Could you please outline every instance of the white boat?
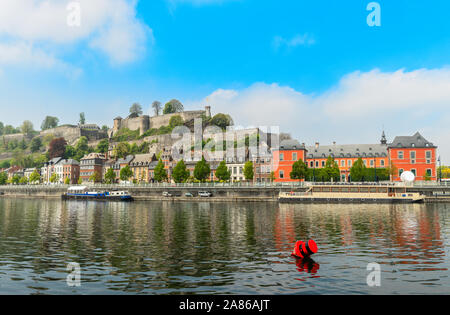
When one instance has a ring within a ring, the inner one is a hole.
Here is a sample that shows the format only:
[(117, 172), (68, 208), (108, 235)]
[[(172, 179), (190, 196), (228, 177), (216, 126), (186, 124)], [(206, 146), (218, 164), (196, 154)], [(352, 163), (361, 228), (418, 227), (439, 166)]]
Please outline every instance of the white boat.
[(304, 192), (280, 192), (279, 197), (279, 202), (292, 203), (306, 203), (310, 202), (317, 203), (413, 203), (424, 202), (425, 196), (419, 193), (415, 193), (407, 192), (406, 186), (378, 185), (331, 185), (313, 185)]

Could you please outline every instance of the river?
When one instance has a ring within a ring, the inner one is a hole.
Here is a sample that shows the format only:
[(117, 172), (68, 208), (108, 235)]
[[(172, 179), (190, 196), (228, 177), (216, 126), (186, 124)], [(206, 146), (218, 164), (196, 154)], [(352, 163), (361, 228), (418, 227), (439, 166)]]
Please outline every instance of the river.
[[(0, 198), (0, 294), (450, 294), (449, 266), (450, 204), (378, 205), (298, 205), (272, 203), (146, 202), (120, 203)], [(290, 256), (295, 240), (315, 239), (320, 251), (309, 260), (297, 260)], [(370, 263), (376, 263), (380, 271), (377, 283), (367, 281), (376, 279), (376, 269), (367, 268)], [(79, 271), (79, 281), (73, 287), (73, 270)], [(80, 268), (68, 270), (69, 263)]]

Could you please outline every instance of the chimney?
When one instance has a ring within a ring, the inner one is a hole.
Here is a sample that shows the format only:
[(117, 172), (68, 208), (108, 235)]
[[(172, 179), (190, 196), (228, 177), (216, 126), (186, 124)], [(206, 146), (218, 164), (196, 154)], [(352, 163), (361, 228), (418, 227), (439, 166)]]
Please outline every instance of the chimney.
[(209, 106), (205, 106), (205, 114), (207, 118), (211, 118), (211, 107)]
[(319, 142), (316, 142), (315, 144), (315, 148), (318, 149), (319, 147)]

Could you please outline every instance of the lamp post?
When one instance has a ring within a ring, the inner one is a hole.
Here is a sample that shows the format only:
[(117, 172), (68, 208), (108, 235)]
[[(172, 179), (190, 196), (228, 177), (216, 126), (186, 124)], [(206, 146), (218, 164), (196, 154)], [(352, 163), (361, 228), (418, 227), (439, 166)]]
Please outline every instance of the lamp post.
[(441, 160), (439, 155), (438, 159), (439, 165), (438, 171), (439, 173), (439, 186), (441, 183), (441, 171), (442, 173), (441, 164)]
[(375, 182), (378, 182), (377, 178), (376, 169), (376, 157), (374, 157), (374, 172)]

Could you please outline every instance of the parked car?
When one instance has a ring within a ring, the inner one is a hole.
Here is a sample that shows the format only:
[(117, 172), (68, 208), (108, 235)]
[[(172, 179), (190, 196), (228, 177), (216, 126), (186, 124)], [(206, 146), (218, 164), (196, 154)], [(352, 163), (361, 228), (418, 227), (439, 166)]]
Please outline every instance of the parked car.
[(193, 197), (193, 194), (189, 192), (187, 192), (186, 194), (185, 192), (185, 197)]
[(166, 191), (164, 191), (162, 195), (164, 196), (162, 197), (172, 197), (172, 194)]
[(211, 197), (212, 195), (212, 193), (207, 191), (201, 191), (197, 194), (201, 197)]

